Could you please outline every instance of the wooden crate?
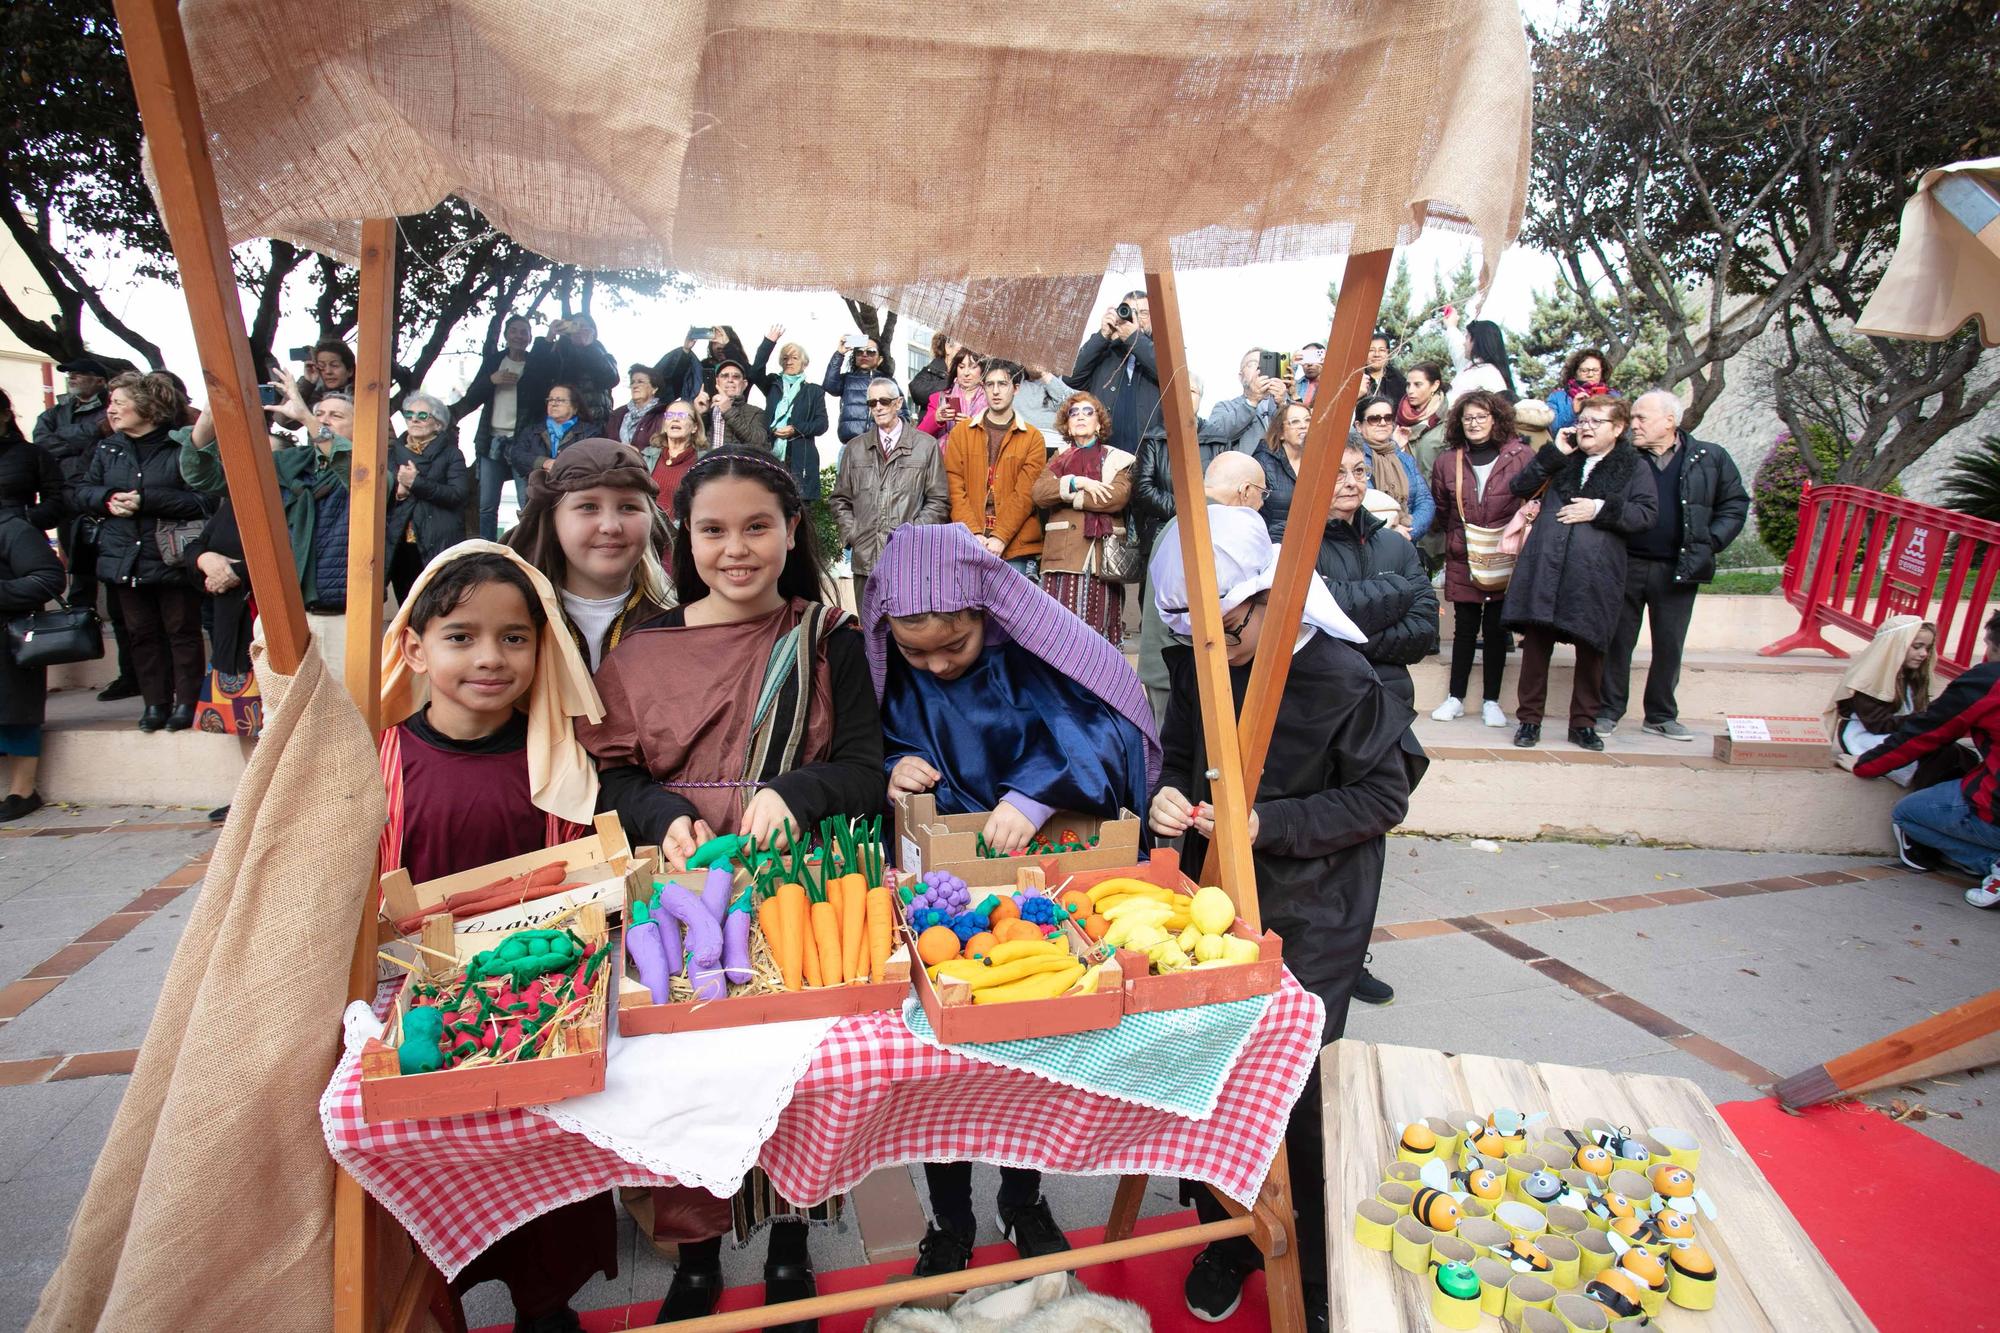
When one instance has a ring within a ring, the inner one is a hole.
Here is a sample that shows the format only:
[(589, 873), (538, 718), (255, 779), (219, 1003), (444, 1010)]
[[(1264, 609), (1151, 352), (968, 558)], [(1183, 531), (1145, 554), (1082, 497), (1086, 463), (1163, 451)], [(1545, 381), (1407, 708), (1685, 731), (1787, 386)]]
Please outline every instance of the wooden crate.
[(392, 870), (379, 878), (382, 896), (380, 936), (385, 941), (399, 937), (394, 923), (443, 903), (449, 896), (553, 864), (560, 864), (593, 891), (526, 903), (501, 913), (458, 922), (458, 930), (526, 927), (578, 901), (596, 901), (608, 917), (622, 910), (625, 897), (624, 881), (635, 872), (650, 871), (657, 863), (657, 849), (632, 849), (616, 813), (596, 816), (594, 832), (582, 838), (426, 882), (414, 884), (406, 869)]
[[(361, 1058), (363, 1116), (368, 1122), (434, 1117), (543, 1104), (603, 1090), (615, 954), (599, 966), (593, 990), (599, 999), (589, 1020), (572, 1028), (575, 1052), (467, 1069), (446, 1069), (424, 1074), (401, 1074), (396, 1046), (416, 978), (409, 977), (397, 997), (383, 1037), (366, 1043)], [(464, 961), (502, 941), (510, 931), (454, 932), (448, 919), (440, 916), (427, 920), (422, 941), (427, 948), (450, 953)], [(571, 924), (587, 947), (612, 947), (603, 910), (594, 903), (582, 906)]]
[[(621, 937), (618, 961), (617, 1022), (620, 1036), (700, 1030), (851, 1015), (898, 1008), (909, 993), (911, 956), (901, 924), (900, 899), (892, 892), (894, 947), (883, 980), (765, 994), (732, 996), (719, 1000), (656, 1004), (625, 956)], [(628, 881), (627, 905), (651, 896), (655, 879), (678, 883), (700, 896), (707, 879), (707, 871), (677, 873), (635, 875)]]
[(1097, 835), (1100, 843), (1086, 851), (1035, 857), (982, 857), (976, 845), (991, 812), (940, 816), (934, 795), (922, 793), (897, 802), (899, 866), (907, 875), (945, 869), (975, 888), (1004, 888), (1015, 884), (1017, 871), (1024, 865), (1040, 866), (1053, 884), (1073, 872), (1135, 863), (1139, 855), (1140, 819), (1127, 810), (1111, 820), (1067, 812), (1055, 812), (1037, 833), (1055, 837), (1070, 829), (1086, 840)]
[[(1154, 976), (1144, 955), (1128, 950), (1118, 950), (1118, 960), (1124, 980), (1125, 1013), (1154, 1012), (1236, 1000), (1274, 993), (1283, 984), (1282, 940), (1268, 929), (1260, 934), (1239, 917), (1232, 926), (1233, 935), (1259, 943), (1260, 957), (1256, 963)], [(1073, 874), (1062, 887), (1084, 890), (1111, 878), (1133, 878), (1191, 895), (1198, 888), (1181, 870), (1178, 851), (1156, 847), (1147, 863)]]
[(1719, 1217), (1698, 1219), (1696, 1241), (1714, 1257), (1718, 1270), (1715, 1307), (1700, 1313), (1669, 1304), (1658, 1323), (1679, 1333), (1775, 1333), (1780, 1330), (1865, 1330), (1873, 1327), (1700, 1089), (1688, 1080), (1385, 1045), (1344, 1038), (1322, 1052), (1323, 1131), (1328, 1150), (1326, 1197), (1332, 1327), (1384, 1333), (1428, 1333), (1432, 1326), (1423, 1279), (1395, 1267), (1389, 1254), (1365, 1248), (1353, 1237), (1356, 1208), (1375, 1193), (1394, 1154), (1396, 1126), (1462, 1108), (1478, 1114), (1500, 1107), (1547, 1112), (1556, 1125), (1579, 1129), (1592, 1117), (1631, 1127), (1671, 1126), (1694, 1134), (1702, 1152), (1696, 1180), (1716, 1204)]
[[(947, 1043), (977, 1043), (1073, 1033), (1115, 1027), (1125, 1010), (1119, 961), (1109, 961), (1100, 974), (1096, 993), (975, 1006), (969, 986), (946, 978), (942, 984), (933, 982), (926, 967), (914, 964), (917, 956), (913, 935), (906, 924), (902, 927), (913, 963), (911, 975), (920, 1002), (935, 1035)], [(1097, 953), (1091, 941), (1075, 925), (1064, 925), (1062, 936), (1078, 959), (1088, 963)], [(1043, 886), (1038, 866), (1016, 866), (1022, 888)]]

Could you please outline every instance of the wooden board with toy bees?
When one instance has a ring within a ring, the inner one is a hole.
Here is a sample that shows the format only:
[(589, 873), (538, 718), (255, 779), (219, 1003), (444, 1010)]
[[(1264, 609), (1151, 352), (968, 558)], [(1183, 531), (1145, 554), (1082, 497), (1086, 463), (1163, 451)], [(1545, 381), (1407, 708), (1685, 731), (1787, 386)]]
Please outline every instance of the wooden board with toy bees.
[(1334, 1326), (1383, 1330), (1506, 1328), (1522, 1333), (1635, 1333), (1639, 1330), (1846, 1330), (1872, 1327), (1700, 1090), (1684, 1080), (1379, 1045), (1346, 1038), (1322, 1053), (1329, 1227)]

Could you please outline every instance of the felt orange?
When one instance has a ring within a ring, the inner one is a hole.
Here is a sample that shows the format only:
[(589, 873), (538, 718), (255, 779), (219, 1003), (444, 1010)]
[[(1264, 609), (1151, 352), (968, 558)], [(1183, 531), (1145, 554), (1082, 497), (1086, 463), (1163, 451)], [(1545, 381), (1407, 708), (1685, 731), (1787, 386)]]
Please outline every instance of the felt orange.
[(1110, 923), (1106, 917), (1098, 914), (1091, 914), (1083, 921), (1083, 929), (1091, 940), (1101, 940), (1109, 929)]
[(1082, 890), (1072, 889), (1061, 893), (1057, 900), (1060, 905), (1070, 909), (1080, 920), (1092, 914), (1093, 906), (1087, 893)]
[(1037, 925), (1014, 918), (996, 921), (992, 934), (1001, 943), (1017, 940), (1038, 940), (1044, 938), (1042, 930)]
[(966, 941), (961, 955), (967, 959), (989, 954), (999, 941), (992, 932), (981, 932), (971, 937)]
[(999, 897), (996, 902), (991, 912), (990, 921), (996, 927), (1005, 919), (1018, 919), (1020, 915), (1019, 907), (1011, 897)]
[(926, 929), (918, 939), (919, 956), (926, 965), (933, 966), (958, 957), (960, 950), (959, 940), (955, 932), (945, 926), (933, 926)]

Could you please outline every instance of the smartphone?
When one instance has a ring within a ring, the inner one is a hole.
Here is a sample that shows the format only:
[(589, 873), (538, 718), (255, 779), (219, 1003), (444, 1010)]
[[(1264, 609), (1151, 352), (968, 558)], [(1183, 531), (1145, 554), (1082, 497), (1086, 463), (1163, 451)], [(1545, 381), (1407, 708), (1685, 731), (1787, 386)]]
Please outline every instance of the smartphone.
[(310, 346), (300, 346), (290, 349), (289, 356), (292, 361), (300, 363), (311, 363), (314, 358), (314, 348)]
[(259, 396), (260, 404), (264, 406), (278, 406), (284, 401), (281, 391), (274, 385), (265, 384), (259, 386)]
[(702, 341), (709, 340), (712, 336), (712, 328), (704, 326), (690, 326), (685, 336), (685, 341)]
[(1268, 379), (1288, 380), (1291, 376), (1293, 367), (1293, 357), (1282, 353), (1266, 351), (1260, 354), (1259, 363), (1259, 375)]

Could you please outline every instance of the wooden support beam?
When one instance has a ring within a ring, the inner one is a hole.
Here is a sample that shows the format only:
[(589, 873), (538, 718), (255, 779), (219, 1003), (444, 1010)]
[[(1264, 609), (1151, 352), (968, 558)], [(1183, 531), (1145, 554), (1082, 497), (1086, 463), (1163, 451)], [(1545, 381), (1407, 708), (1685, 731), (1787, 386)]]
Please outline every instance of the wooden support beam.
[[(394, 479), (387, 475), (397, 282), (395, 269), (396, 224), (393, 218), (363, 221), (359, 287), (355, 387), (355, 428), (349, 478), (349, 524), (344, 683), (373, 733), (380, 733), (380, 648), (386, 569), (384, 546), (386, 509)], [(455, 443), (447, 436), (439, 447)]]
[(1229, 671), (1200, 458), (1175, 279), (1162, 247), (1147, 247), (1147, 287), (1161, 391), (1161, 408), (1168, 437), (1177, 524), (1185, 569), (1201, 717), (1216, 829), (1203, 882), (1218, 884), (1229, 893), (1241, 916), (1255, 929), (1261, 922), (1248, 835), (1249, 789), (1244, 785), (1233, 690)]
[(176, 0), (117, 0), (116, 7), (132, 83), (154, 169), (161, 214), (171, 239), (201, 363), (207, 400), (263, 628), (268, 662), (282, 674), (296, 673), (306, 648), (308, 633), (303, 601), (271, 457), (268, 424), (257, 393), (261, 376), (252, 364), (189, 55)]
[[(1332, 325), (1273, 586), (1265, 614), (1267, 624), (1280, 630), (1300, 624), (1308, 586), (1315, 573), (1323, 528), (1331, 506), (1341, 454), (1359, 394), (1359, 376), (1380, 307), (1393, 251), (1386, 249), (1350, 256), (1343, 272), (1340, 294)], [(1292, 658), (1289, 638), (1279, 633), (1268, 636), (1252, 667), (1239, 725), (1244, 787), (1255, 799)], [(1217, 849), (1211, 846), (1203, 880), (1210, 883), (1218, 868)]]
[[(1966, 1068), (1991, 1060), (2000, 1036), (2000, 989), (1941, 1012), (1779, 1082), (1772, 1091), (1787, 1109), (1798, 1109), (1885, 1084), (1893, 1076), (1900, 1082)], [(1956, 1060), (1948, 1058), (1955, 1052), (1963, 1052)]]

